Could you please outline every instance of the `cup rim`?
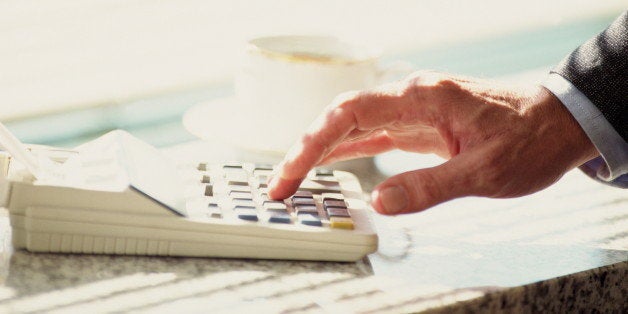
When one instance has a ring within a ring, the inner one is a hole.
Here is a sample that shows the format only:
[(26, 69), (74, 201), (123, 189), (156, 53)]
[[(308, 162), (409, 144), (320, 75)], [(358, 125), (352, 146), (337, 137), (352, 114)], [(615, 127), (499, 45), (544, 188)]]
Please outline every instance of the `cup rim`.
[[(257, 54), (270, 58), (283, 61), (288, 61), (302, 63), (331, 64), (338, 65), (351, 65), (365, 63), (372, 63), (381, 57), (381, 51), (333, 36), (321, 35), (276, 35), (274, 36), (266, 36), (253, 38), (247, 41), (246, 52)], [(310, 58), (303, 58), (287, 53), (271, 49), (264, 44), (270, 41), (279, 41), (279, 40), (308, 41), (325, 41), (329, 43), (344, 45), (351, 48), (355, 51), (360, 51), (360, 54), (354, 57), (342, 58), (344, 57), (320, 59)]]

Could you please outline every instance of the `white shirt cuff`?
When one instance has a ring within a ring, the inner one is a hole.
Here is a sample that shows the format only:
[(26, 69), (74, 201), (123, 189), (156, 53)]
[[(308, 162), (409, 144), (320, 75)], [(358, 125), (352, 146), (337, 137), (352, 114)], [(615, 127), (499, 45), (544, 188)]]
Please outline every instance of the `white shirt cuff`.
[(565, 106), (577, 121), (596, 148), (605, 162), (597, 169), (596, 174), (598, 178), (604, 181), (611, 181), (628, 172), (628, 144), (619, 134), (605, 118), (596, 106), (579, 90), (570, 82), (560, 75), (556, 73), (551, 73), (542, 85), (554, 94)]

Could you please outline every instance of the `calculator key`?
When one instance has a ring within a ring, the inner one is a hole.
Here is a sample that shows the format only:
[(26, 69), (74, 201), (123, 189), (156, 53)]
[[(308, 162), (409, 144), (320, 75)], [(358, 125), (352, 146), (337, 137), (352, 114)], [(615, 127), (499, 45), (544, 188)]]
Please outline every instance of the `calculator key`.
[(290, 214), (286, 213), (276, 212), (278, 213), (274, 213), (270, 214), (269, 219), (268, 221), (272, 223), (281, 223), (290, 224), (291, 222), (291, 218)]
[(234, 199), (232, 203), (235, 207), (239, 206), (254, 207), (255, 207), (255, 204), (253, 200), (247, 199)]
[(249, 175), (245, 172), (230, 172), (225, 174), (225, 178), (227, 182), (228, 185), (248, 185), (249, 179)]
[(286, 204), (280, 201), (265, 201), (263, 204), (263, 208), (268, 211), (276, 211), (287, 212), (287, 208)]
[(340, 201), (344, 200), (344, 196), (340, 193), (323, 193), (321, 196), (323, 200), (323, 201), (328, 200), (336, 200)]
[(353, 221), (351, 218), (341, 217), (330, 217), (329, 222), (330, 220), (330, 226), (331, 228), (340, 229), (354, 229), (354, 226)]
[(207, 196), (213, 196), (213, 185), (211, 184), (207, 184), (205, 187), (205, 192), (203, 193)]
[(333, 176), (333, 170), (330, 169), (318, 168), (315, 171), (315, 175), (318, 176)]
[(201, 183), (205, 183), (208, 184), (212, 183), (211, 181), (211, 177), (208, 175), (203, 175), (201, 181)]
[(269, 194), (263, 193), (259, 195), (258, 198), (261, 203), (268, 201), (270, 201), (271, 200), (268, 195)]
[(253, 172), (253, 176), (257, 177), (261, 177), (263, 176), (267, 177), (272, 175), (273, 174), (272, 170), (254, 170)]
[(326, 199), (328, 200), (324, 200), (323, 203), (325, 209), (332, 208), (342, 208), (346, 209), (347, 207), (345, 201), (341, 200), (334, 200)]
[(340, 193), (341, 191), (340, 185), (336, 182), (323, 181), (319, 180), (315, 180), (305, 179), (301, 184), (299, 188), (300, 190), (307, 191), (318, 194), (325, 193)]
[(306, 191), (298, 190), (292, 197), (293, 200), (297, 198), (313, 198), (313, 193), (310, 191)]
[(316, 206), (314, 205), (298, 205), (300, 206), (296, 206), (295, 208), (297, 215), (301, 215), (305, 214), (314, 215), (318, 216), (318, 210)]
[(253, 198), (253, 196), (251, 192), (244, 192), (236, 191), (233, 191), (229, 192), (229, 197), (230, 197), (235, 200), (237, 199), (252, 200)]
[(268, 183), (267, 185), (268, 178), (265, 176), (259, 176), (261, 177), (256, 177), (253, 181), (253, 185), (257, 188), (266, 188), (268, 187)]
[(315, 176), (310, 179), (317, 181), (322, 181), (334, 183), (338, 184), (338, 182), (339, 182), (337, 178), (332, 176)]
[(317, 216), (311, 215), (299, 215), (298, 218), (298, 220), (301, 224), (311, 226), (318, 226), (318, 227), (322, 226), (322, 222), (321, 221)]
[(269, 164), (261, 163), (256, 163), (254, 166), (254, 170), (267, 170), (272, 171), (274, 169), (273, 165)]
[(248, 186), (248, 181), (232, 180), (227, 181), (228, 185), (233, 185)]
[(311, 179), (319, 181), (334, 182), (338, 183), (338, 179), (334, 176), (333, 171), (334, 170), (322, 169), (316, 169), (314, 173), (310, 177)]
[(337, 208), (331, 207), (326, 209), (327, 212), (329, 217), (350, 217), (350, 215), (347, 209), (345, 208)]
[(208, 211), (208, 216), (211, 218), (222, 218), (222, 212), (218, 205), (214, 203), (210, 203), (208, 206), (209, 212)]
[(234, 210), (238, 218), (243, 220), (252, 221), (258, 221), (257, 211), (256, 211), (254, 207), (240, 206), (235, 206)]
[(207, 168), (207, 163), (199, 163), (197, 167), (198, 170), (203, 171), (207, 171), (208, 167)]
[(301, 205), (314, 205), (316, 204), (314, 199), (312, 198), (296, 198), (294, 199), (293, 200), (293, 204), (295, 207)]
[(242, 163), (238, 162), (228, 162), (223, 164), (222, 168), (226, 170), (233, 169), (242, 169), (243, 167)]
[(240, 185), (229, 185), (228, 188), (230, 192), (251, 192), (251, 190), (252, 190), (250, 186)]

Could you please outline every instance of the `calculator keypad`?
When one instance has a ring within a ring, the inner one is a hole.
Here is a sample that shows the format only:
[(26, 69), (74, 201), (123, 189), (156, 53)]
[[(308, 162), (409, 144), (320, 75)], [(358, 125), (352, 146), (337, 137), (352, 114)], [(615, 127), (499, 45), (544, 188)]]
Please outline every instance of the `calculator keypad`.
[(274, 169), (272, 165), (264, 164), (247, 164), (236, 162), (230, 162), (215, 166), (203, 162), (196, 167), (201, 172), (199, 184), (204, 185), (204, 196), (206, 200), (206, 217), (213, 219), (235, 219), (252, 223), (285, 224), (292, 224), (315, 228), (326, 227), (337, 229), (354, 229), (354, 224), (342, 192), (339, 181), (334, 175), (333, 171), (325, 169), (318, 169), (312, 172), (293, 196), (284, 200), (273, 200), (268, 197), (267, 181)]

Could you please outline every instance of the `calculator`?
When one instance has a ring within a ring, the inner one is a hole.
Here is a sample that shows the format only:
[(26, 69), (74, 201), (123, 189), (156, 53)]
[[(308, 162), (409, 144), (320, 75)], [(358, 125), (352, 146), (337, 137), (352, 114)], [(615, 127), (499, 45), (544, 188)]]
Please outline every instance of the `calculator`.
[(273, 165), (239, 162), (178, 164), (162, 155), (158, 150), (123, 131), (113, 131), (94, 141), (81, 146), (67, 156), (54, 160), (58, 167), (48, 178), (41, 180), (25, 175), (21, 166), (7, 155), (2, 158), (3, 175), (0, 186), (0, 204), (9, 210), (14, 248), (37, 252), (124, 255), (182, 256), (330, 261), (356, 261), (377, 250), (378, 237), (371, 221), (371, 214), (357, 178), (349, 172), (326, 169), (313, 169), (293, 196), (283, 200), (269, 199), (266, 181), (275, 169)]

